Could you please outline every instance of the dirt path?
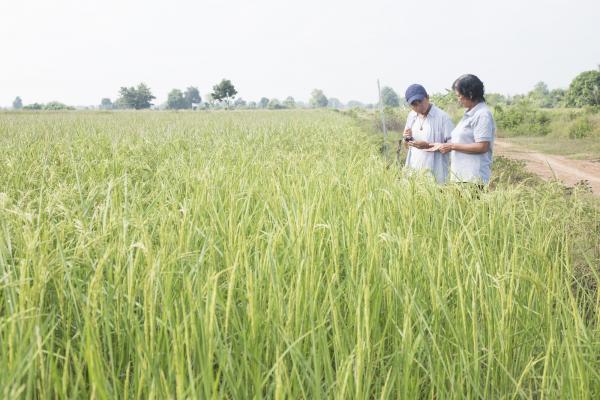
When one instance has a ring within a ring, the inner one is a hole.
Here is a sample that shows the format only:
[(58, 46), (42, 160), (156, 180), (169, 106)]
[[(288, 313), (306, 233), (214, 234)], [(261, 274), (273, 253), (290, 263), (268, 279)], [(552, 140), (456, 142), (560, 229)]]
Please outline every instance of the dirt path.
[(538, 153), (510, 143), (498, 138), (495, 142), (494, 153), (508, 158), (526, 161), (527, 170), (547, 180), (552, 180), (557, 179), (568, 186), (572, 186), (583, 180), (588, 182), (592, 189), (594, 195), (600, 195), (600, 163), (591, 161), (573, 160), (560, 156)]

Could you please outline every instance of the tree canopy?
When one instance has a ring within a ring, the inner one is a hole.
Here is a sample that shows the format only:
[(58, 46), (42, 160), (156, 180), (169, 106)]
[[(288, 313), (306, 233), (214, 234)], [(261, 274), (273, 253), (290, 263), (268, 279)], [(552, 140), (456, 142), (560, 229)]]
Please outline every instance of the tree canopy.
[(120, 92), (120, 97), (117, 101), (119, 108), (145, 109), (149, 108), (153, 105), (151, 101), (156, 98), (152, 94), (149, 87), (144, 84), (145, 83), (141, 83), (136, 87), (121, 87)]
[(105, 110), (109, 110), (113, 108), (113, 105), (111, 100), (109, 99), (111, 98), (102, 98), (100, 106), (100, 109)]
[(269, 99), (265, 97), (262, 97), (259, 101), (259, 107), (262, 108), (266, 108), (269, 103)]
[(583, 72), (573, 79), (566, 94), (566, 102), (568, 106), (581, 107), (588, 105), (593, 106), (600, 105), (600, 71), (596, 70), (592, 70)]
[(18, 110), (23, 108), (23, 106), (22, 99), (18, 96), (14, 99), (13, 104), (13, 109)]
[(294, 108), (296, 107), (296, 103), (294, 98), (292, 96), (288, 96), (284, 101), (283, 103), (285, 107), (290, 108)]
[[(174, 89), (168, 94), (167, 103), (167, 108), (176, 110), (189, 108), (185, 97), (182, 91), (178, 89)], [(190, 107), (191, 109), (191, 102)]]
[(186, 90), (184, 94), (185, 100), (188, 107), (186, 108), (193, 108), (194, 104), (198, 105), (200, 104), (202, 100), (199, 91), (197, 87), (189, 86)]
[(235, 98), (237, 91), (231, 81), (224, 78), (219, 84), (213, 86), (213, 90), (212, 95), (213, 99), (219, 102), (225, 102), (227, 108), (231, 99)]
[(400, 103), (399, 98), (397, 94), (391, 87), (385, 86), (384, 86), (381, 91), (383, 105), (389, 107), (399, 107)]
[(328, 99), (327, 98), (324, 94), (322, 90), (318, 89), (314, 89), (311, 94), (310, 103), (311, 106), (316, 108), (320, 108), (327, 107), (328, 103)]

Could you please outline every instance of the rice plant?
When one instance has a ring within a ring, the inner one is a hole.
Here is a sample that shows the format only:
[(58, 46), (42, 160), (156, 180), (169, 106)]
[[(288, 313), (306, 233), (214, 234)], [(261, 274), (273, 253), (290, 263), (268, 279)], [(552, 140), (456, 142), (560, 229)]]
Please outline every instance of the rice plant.
[(575, 276), (577, 266), (596, 272), (597, 259), (579, 256), (578, 245), (591, 239), (576, 229), (593, 216), (581, 195), (565, 196), (558, 186), (501, 186), (479, 194), (462, 187), (437, 187), (425, 177), (406, 177), (378, 156), (378, 138), (361, 130), (350, 118), (326, 111), (250, 112), (198, 113), (119, 112), (111, 113), (0, 113), (0, 398), (247, 399), (332, 399), (595, 398), (600, 397), (600, 296), (593, 287), (578, 291)]

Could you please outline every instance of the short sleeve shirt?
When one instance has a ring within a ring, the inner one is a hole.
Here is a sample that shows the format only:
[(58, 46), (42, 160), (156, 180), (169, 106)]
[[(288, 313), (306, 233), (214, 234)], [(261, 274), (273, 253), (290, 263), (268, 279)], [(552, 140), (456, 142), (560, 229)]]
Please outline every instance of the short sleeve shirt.
[(489, 148), (486, 153), (478, 154), (469, 154), (458, 151), (454, 151), (450, 152), (450, 180), (458, 182), (471, 182), (488, 184), (491, 175), (491, 171), (493, 151), (493, 146), (495, 138), (496, 128), (492, 113), (488, 107), (484, 102), (480, 102), (470, 110), (466, 112), (461, 120), (454, 129), (451, 134), (451, 143), (462, 144), (468, 144), (484, 142), (489, 142)]

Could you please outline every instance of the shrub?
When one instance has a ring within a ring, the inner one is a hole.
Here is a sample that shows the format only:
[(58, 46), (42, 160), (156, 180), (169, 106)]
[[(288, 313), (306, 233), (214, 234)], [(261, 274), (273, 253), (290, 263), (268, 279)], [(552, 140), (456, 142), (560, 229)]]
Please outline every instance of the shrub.
[(509, 134), (516, 135), (528, 135), (543, 136), (547, 135), (550, 131), (549, 125), (551, 120), (547, 112), (534, 109), (526, 104), (519, 104), (505, 108), (499, 105), (494, 106), (495, 118), (498, 128)]
[(591, 123), (588, 118), (580, 118), (571, 125), (569, 129), (569, 137), (572, 139), (578, 139), (586, 137), (592, 132), (593, 128)]

